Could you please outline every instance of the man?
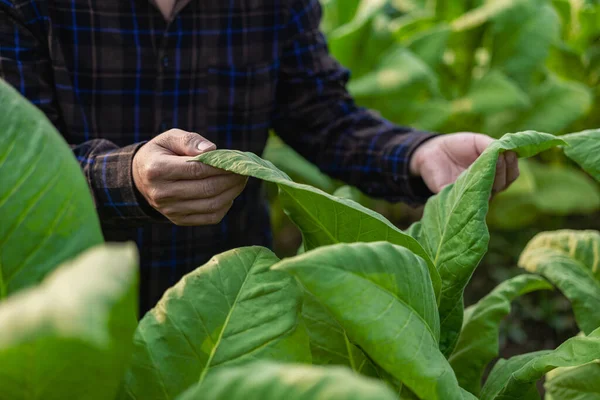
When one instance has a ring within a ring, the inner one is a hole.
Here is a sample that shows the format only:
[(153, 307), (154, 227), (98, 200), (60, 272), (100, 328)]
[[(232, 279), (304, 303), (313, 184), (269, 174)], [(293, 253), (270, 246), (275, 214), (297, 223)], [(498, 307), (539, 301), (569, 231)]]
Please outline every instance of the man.
[[(344, 88), (349, 75), (328, 53), (325, 40), (319, 29), (321, 9), (316, 0), (0, 0), (0, 75), (44, 112), (71, 145), (89, 182), (107, 241), (136, 240), (141, 252), (141, 310), (151, 308), (168, 287), (215, 254), (244, 245), (270, 245), (269, 219), (258, 182), (197, 163), (186, 163), (191, 157), (216, 148), (232, 148), (261, 154), (270, 128), (325, 172), (354, 185), (373, 196), (418, 203), (451, 182), (480, 155), (492, 140), (485, 136), (469, 133), (439, 136), (395, 126), (356, 106)], [(500, 158), (494, 189), (500, 191), (517, 178), (518, 170), (514, 153)]]

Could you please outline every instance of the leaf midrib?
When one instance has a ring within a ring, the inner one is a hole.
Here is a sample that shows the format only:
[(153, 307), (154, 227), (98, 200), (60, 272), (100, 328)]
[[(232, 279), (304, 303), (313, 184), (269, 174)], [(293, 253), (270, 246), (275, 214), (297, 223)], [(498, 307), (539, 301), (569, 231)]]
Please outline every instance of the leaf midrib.
[[(446, 243), (449, 239), (446, 238), (447, 231), (451, 217), (458, 206), (461, 204), (461, 200), (465, 194), (471, 190), (475, 186), (474, 183), (476, 182), (472, 182), (472, 183), (464, 188), (460, 193), (448, 214), (444, 224), (442, 234), (440, 237), (440, 242), (437, 247), (436, 255), (433, 261), (436, 266), (438, 265), (438, 260), (444, 243)], [(442, 215), (441, 214), (438, 210), (438, 215)], [(456, 235), (454, 235), (449, 238), (452, 238)], [(437, 269), (440, 270), (440, 268)]]
[[(250, 272), (252, 268), (255, 264), (258, 258), (259, 254), (255, 253), (254, 258), (248, 269), (245, 277), (235, 298), (224, 322), (222, 329), (220, 333), (202, 372), (198, 380), (198, 384), (202, 383), (211, 367), (212, 362), (217, 351), (226, 329), (228, 325), (230, 319), (234, 311), (244, 287), (248, 281), (251, 274)], [(239, 254), (235, 255), (239, 258)]]
[(287, 189), (292, 187), (287, 185), (280, 182), (275, 183), (283, 190), (284, 190), (288, 195), (306, 214), (310, 216), (312, 220), (316, 222), (317, 224), (322, 230), (329, 237), (333, 244), (342, 243), (330, 234), (331, 233), (321, 222), (314, 214), (310, 212), (308, 208), (304, 207), (304, 205), (293, 196), (291, 194)]
[[(426, 320), (417, 312), (415, 308), (411, 306), (403, 300), (390, 291), (380, 286), (366, 278), (352, 271), (345, 270), (325, 265), (313, 266), (312, 265), (308, 268), (322, 269), (326, 269), (343, 273), (352, 275), (372, 286), (378, 290), (384, 293), (398, 301), (401, 304), (412, 312), (423, 324), (432, 337), (433, 341), (437, 343), (436, 335), (432, 332), (431, 328)], [(343, 325), (336, 318), (336, 322), (344, 329), (344, 332), (347, 332)], [(316, 295), (305, 287), (304, 289), (311, 293), (314, 297), (318, 299)], [(328, 311), (330, 309), (324, 305)]]

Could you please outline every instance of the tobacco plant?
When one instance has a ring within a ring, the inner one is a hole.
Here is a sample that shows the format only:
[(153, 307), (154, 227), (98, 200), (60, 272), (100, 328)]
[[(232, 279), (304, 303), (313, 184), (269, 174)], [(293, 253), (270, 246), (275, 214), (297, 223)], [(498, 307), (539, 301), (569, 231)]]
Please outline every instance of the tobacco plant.
[[(480, 132), (499, 137), (508, 131), (536, 130), (558, 134), (600, 126), (598, 109), (600, 102), (600, 4), (596, 1), (568, 0), (325, 0), (323, 25), (331, 52), (351, 73), (349, 89), (359, 105), (375, 110), (393, 122), (442, 133), (463, 131)], [(600, 187), (565, 158), (559, 150), (543, 154), (543, 160), (521, 160), (522, 175), (518, 182), (493, 200), (488, 222), (494, 230), (514, 230), (533, 225), (545, 217), (591, 214), (600, 210)], [(274, 143), (264, 155), (293, 178), (329, 191), (334, 182), (321, 175), (288, 149)], [(397, 207), (383, 206), (392, 217), (399, 213)], [(276, 228), (282, 218), (274, 212)], [(379, 206), (368, 200), (361, 200), (367, 206)], [(569, 196), (575, 191), (581, 196)]]
[[(380, 215), (355, 202), (294, 181), (271, 163), (253, 154), (229, 150), (212, 151), (192, 160), (276, 184), (282, 207), (303, 234), (303, 254), (281, 260), (265, 247), (247, 247), (224, 252), (189, 274), (165, 293), (157, 305), (136, 323), (137, 265), (135, 248), (130, 244), (103, 244), (100, 228), (87, 185), (68, 147), (41, 112), (0, 81), (0, 131), (0, 360), (0, 399), (332, 399), (537, 399), (536, 382), (551, 370), (547, 385), (551, 397), (569, 399), (561, 390), (570, 384), (569, 394), (581, 389), (586, 377), (595, 376), (600, 355), (600, 316), (594, 302), (600, 298), (597, 276), (600, 234), (593, 232), (554, 232), (535, 238), (523, 253), (521, 265), (531, 272), (504, 282), (473, 306), (464, 310), (462, 296), (471, 276), (487, 249), (489, 239), (486, 218), (498, 154), (510, 150), (525, 158), (557, 146), (595, 178), (600, 180), (600, 131), (586, 131), (560, 137), (532, 131), (509, 134), (494, 142), (456, 182), (428, 201), (422, 220), (403, 232)], [(482, 386), (484, 368), (498, 355), (498, 327), (515, 297), (537, 290), (549, 290), (556, 286), (571, 300), (582, 335), (569, 339), (556, 349), (523, 355), (497, 362)]]

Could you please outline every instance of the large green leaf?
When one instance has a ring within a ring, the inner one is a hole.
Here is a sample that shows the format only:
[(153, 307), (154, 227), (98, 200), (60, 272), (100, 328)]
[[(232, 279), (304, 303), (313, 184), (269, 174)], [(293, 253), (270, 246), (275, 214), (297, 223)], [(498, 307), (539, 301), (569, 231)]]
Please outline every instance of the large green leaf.
[(354, 371), (361, 374), (374, 377), (382, 378), (377, 368), (367, 356), (354, 344), (349, 339), (345, 330), (318, 300), (310, 292), (305, 292), (302, 310), (302, 316), (310, 338), (312, 361), (313, 365), (344, 365), (349, 367)]
[(336, 185), (333, 179), (323, 173), (313, 164), (307, 160), (276, 136), (271, 136), (263, 153), (263, 158), (271, 162), (278, 168), (289, 176), (296, 182), (307, 184), (322, 190), (328, 193), (333, 193), (336, 189)]
[(588, 75), (586, 69), (586, 60), (580, 53), (567, 44), (561, 41), (559, 41), (552, 46), (548, 60), (546, 64), (549, 70), (561, 78), (571, 80), (578, 81), (585, 84), (588, 82)]
[(593, 231), (581, 231), (561, 230), (553, 232), (546, 232), (539, 234), (531, 240), (521, 255), (518, 265), (532, 272), (541, 274), (560, 289), (571, 302), (579, 328), (587, 334), (600, 326), (600, 233)]
[(140, 323), (135, 335), (133, 361), (126, 378), (126, 398), (161, 399), (173, 399), (194, 383), (202, 382), (210, 372), (222, 366), (229, 366), (260, 359), (271, 359), (293, 362), (310, 362), (310, 354), (306, 332), (297, 322), (301, 304), (298, 286), (288, 274), (268, 269), (279, 260), (271, 251), (259, 247), (248, 247), (230, 251), (214, 257), (205, 265), (188, 274), (177, 284), (168, 290), (154, 309), (147, 313)]
[(575, 337), (566, 341), (555, 350), (522, 355), (497, 364), (491, 372), (487, 381), (482, 390), (481, 400), (539, 399), (535, 383), (546, 373), (558, 367), (567, 367), (576, 366), (588, 363), (600, 358), (600, 329), (593, 332), (588, 337)]
[(427, 88), (433, 91), (436, 91), (437, 80), (436, 76), (427, 64), (409, 50), (400, 45), (396, 45), (390, 49), (382, 59), (376, 68), (371, 72), (357, 79), (352, 80), (347, 89), (357, 98), (380, 96), (401, 93), (405, 96), (408, 89), (413, 90), (412, 88), (416, 85)]
[(447, 187), (438, 194), (430, 199), (426, 205), (422, 221), (412, 226), (409, 231), (423, 246), (430, 256), (440, 273), (442, 281), (442, 292), (440, 304), (440, 315), (442, 336), (440, 342), (441, 349), (445, 354), (450, 355), (458, 338), (462, 324), (462, 293), (473, 272), (487, 250), (489, 234), (486, 224), (486, 217), (498, 159), (500, 153), (507, 150), (516, 151), (520, 157), (528, 157), (564, 142), (551, 135), (530, 131), (506, 135), (492, 144), (454, 184)]
[(535, 204), (536, 182), (531, 166), (533, 160), (529, 159), (520, 159), (519, 164), (520, 176), (508, 189), (496, 195), (491, 201), (487, 219), (488, 225), (494, 230), (504, 230), (513, 231), (528, 226), (536, 220), (540, 214), (538, 209)]
[(576, 162), (588, 173), (598, 181), (600, 182), (600, 129), (590, 130), (566, 135), (562, 137), (568, 145), (564, 150), (565, 154)]
[[(495, 196), (490, 206), (490, 211), (488, 215), (488, 224), (496, 229), (516, 230), (530, 225), (542, 215), (556, 215), (563, 216), (579, 214), (592, 214), (600, 209), (600, 188), (596, 182), (579, 169), (567, 165), (553, 164), (543, 164), (534, 160), (522, 160), (519, 164), (521, 175), (517, 181), (507, 190)], [(577, 192), (577, 196), (572, 195)]]
[[(567, 165), (553, 164), (544, 164), (531, 160), (521, 160), (520, 166), (521, 176), (508, 190), (497, 195), (491, 203), (488, 223), (495, 228), (514, 230), (530, 225), (539, 217), (543, 215), (553, 215), (564, 216), (578, 214), (590, 214), (600, 210), (600, 186), (579, 169)], [(577, 196), (572, 195), (577, 192)]]
[[(502, 0), (504, 1), (489, 1), (488, 4), (499, 3), (513, 3), (517, 7), (512, 7), (510, 12), (503, 12), (494, 22), (492, 32), (491, 63), (492, 67), (500, 69), (523, 86), (527, 87), (531, 80), (534, 72), (542, 69), (552, 44), (560, 35), (560, 19), (553, 7), (545, 1)], [(530, 126), (525, 129), (532, 129)]]
[(306, 290), (320, 302), (345, 330), (349, 339), (363, 350), (381, 367), (423, 399), (460, 399), (462, 395), (451, 367), (438, 348), (439, 326), (435, 296), (429, 275), (427, 266), (424, 261), (405, 248), (383, 242), (371, 243), (340, 244), (320, 248), (290, 259), (286, 259), (275, 265), (273, 269), (286, 271), (294, 275)]
[[(328, 36), (328, 46), (331, 53), (341, 64), (353, 71), (358, 72), (365, 67), (362, 57), (363, 53), (367, 50), (362, 45), (369, 37), (373, 22), (378, 12), (385, 4), (385, 0), (373, 0), (369, 1), (361, 1), (357, 8), (355, 16), (351, 21), (332, 30)], [(340, 7), (352, 7), (345, 3)]]
[(448, 120), (452, 115), (452, 107), (451, 103), (444, 100), (437, 101), (429, 101), (415, 107), (415, 115), (411, 120), (411, 126), (427, 131), (435, 131), (440, 129)]
[(447, 46), (451, 31), (449, 27), (441, 24), (434, 28), (420, 34), (416, 35), (407, 43), (407, 47), (417, 56), (423, 60), (428, 65), (433, 68), (437, 67), (441, 64)]
[[(600, 188), (596, 182), (579, 169), (564, 165), (547, 165), (536, 162), (531, 162), (530, 167), (536, 182), (536, 191), (532, 194), (535, 205), (541, 212), (552, 215), (590, 214), (600, 209)], [(573, 196), (574, 192), (578, 195)]]
[(475, 395), (478, 395), (481, 388), (481, 380), (486, 366), (498, 355), (499, 343), (499, 326), (501, 321), (510, 311), (510, 302), (522, 295), (539, 290), (552, 289), (551, 285), (543, 279), (532, 275), (521, 275), (503, 282), (478, 302), (465, 310), (463, 328), (461, 332), (455, 349), (449, 361), (456, 374), (461, 387), (468, 390)]
[(510, 109), (520, 109), (528, 107), (530, 103), (527, 94), (521, 90), (518, 86), (502, 73), (498, 71), (492, 71), (479, 80), (475, 81), (466, 97), (454, 101), (453, 106), (455, 113), (461, 112), (481, 114), (490, 114)]
[(0, 398), (10, 400), (101, 400), (114, 399), (131, 354), (132, 338), (137, 321), (137, 255), (134, 244), (124, 245), (111, 245), (94, 248), (61, 266), (36, 287), (21, 291), (0, 304)]
[[(364, 375), (378, 378), (387, 381), (392, 387), (397, 388), (397, 384), (383, 371), (358, 347), (350, 341), (345, 330), (325, 307), (310, 293), (305, 290), (303, 295), (302, 318), (309, 334), (312, 360), (313, 365), (344, 365), (356, 372)], [(343, 187), (346, 191), (351, 192), (353, 188)], [(339, 189), (334, 195), (341, 197)], [(353, 191), (347, 195), (357, 195)]]
[(435, 293), (440, 293), (440, 277), (429, 256), (417, 240), (398, 229), (381, 215), (350, 200), (335, 197), (312, 187), (296, 183), (270, 163), (253, 154), (230, 150), (216, 150), (197, 157), (196, 160), (212, 166), (243, 175), (253, 177), (277, 184), (279, 188), (281, 202), (287, 214), (303, 233), (304, 247), (308, 250), (327, 245), (341, 243), (387, 241), (407, 248), (427, 261)]
[(391, 47), (395, 44), (395, 40), (392, 29), (392, 18), (388, 15), (384, 13), (379, 13), (375, 15), (371, 24), (371, 28), (366, 36), (359, 46), (361, 47), (361, 57), (359, 63), (360, 68), (353, 70), (351, 75), (353, 79), (358, 78), (372, 71), (372, 64), (364, 62), (364, 60), (380, 60)]
[(561, 132), (572, 123), (585, 115), (589, 110), (592, 104), (593, 99), (590, 90), (585, 86), (576, 82), (562, 81), (557, 78), (553, 78), (548, 80), (543, 84), (536, 88), (532, 93), (532, 107), (520, 115), (515, 123), (513, 129), (517, 130), (528, 129), (533, 129), (541, 131), (557, 133)]
[(322, 0), (323, 14), (321, 27), (324, 32), (328, 33), (334, 29), (351, 21), (355, 15), (361, 0)]
[(90, 194), (89, 188), (69, 147), (40, 110), (20, 96), (12, 87), (0, 79), (0, 108), (2, 112), (0, 118), (0, 214), (2, 218), (0, 225), (0, 300), (23, 288), (40, 282), (46, 274), (62, 262), (103, 241), (99, 223)]
[(224, 369), (209, 376), (204, 382), (189, 389), (177, 400), (315, 400), (394, 400), (398, 397), (380, 382), (355, 375), (349, 370), (342, 367), (322, 367), (288, 364), (278, 364), (270, 362), (257, 362), (244, 366)]
[(545, 400), (600, 400), (600, 361), (596, 361), (577, 367), (572, 367), (558, 368), (550, 372), (546, 376), (546, 380), (544, 386), (546, 393)]
[[(496, 395), (500, 392), (510, 378), (512, 373), (518, 370), (524, 366), (529, 362), (544, 355), (551, 353), (550, 349), (541, 351), (514, 356), (509, 359), (499, 359), (488, 376), (479, 399), (484, 400), (489, 400), (496, 399)], [(539, 395), (535, 387), (527, 387), (527, 390), (520, 394), (514, 399), (527, 400), (539, 400)]]

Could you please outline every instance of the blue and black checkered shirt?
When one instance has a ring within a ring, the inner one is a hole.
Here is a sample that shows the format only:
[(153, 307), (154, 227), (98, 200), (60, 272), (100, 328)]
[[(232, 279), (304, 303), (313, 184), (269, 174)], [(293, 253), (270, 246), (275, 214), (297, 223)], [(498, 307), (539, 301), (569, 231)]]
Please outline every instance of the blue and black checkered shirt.
[(141, 255), (141, 309), (150, 308), (168, 287), (216, 253), (244, 245), (270, 245), (269, 217), (258, 183), (251, 181), (221, 224), (207, 227), (176, 227), (140, 200), (132, 181), (131, 162), (137, 149), (158, 134), (174, 127), (201, 134), (221, 148), (232, 148), (261, 154), (271, 128), (290, 145), (330, 175), (354, 185), (372, 196), (414, 202), (424, 201), (408, 171), (408, 161), (413, 150), (431, 135), (394, 125), (355, 105), (345, 88), (349, 75), (328, 53), (326, 42), (319, 28), (321, 9), (317, 0), (179, 0), (171, 17), (167, 21), (150, 0), (0, 0), (0, 75), (45, 113), (71, 145), (89, 182), (107, 241), (135, 240)]

